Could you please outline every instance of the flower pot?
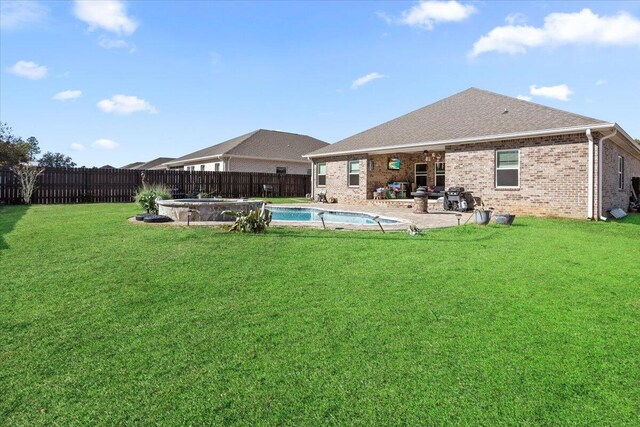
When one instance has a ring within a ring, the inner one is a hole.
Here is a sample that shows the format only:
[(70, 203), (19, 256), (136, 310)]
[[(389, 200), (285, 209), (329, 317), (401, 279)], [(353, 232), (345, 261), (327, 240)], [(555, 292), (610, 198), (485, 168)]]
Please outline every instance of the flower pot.
[(482, 225), (487, 225), (489, 222), (491, 218), (491, 211), (489, 210), (475, 210), (474, 213), (474, 219), (477, 224)]
[(515, 214), (505, 213), (501, 213), (499, 214), (495, 214), (494, 217), (496, 223), (508, 225), (512, 225), (516, 215)]

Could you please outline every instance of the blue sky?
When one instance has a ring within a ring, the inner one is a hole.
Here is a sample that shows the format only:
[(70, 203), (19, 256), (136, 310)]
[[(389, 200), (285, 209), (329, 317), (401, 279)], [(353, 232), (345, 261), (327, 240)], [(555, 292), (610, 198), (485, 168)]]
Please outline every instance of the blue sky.
[(259, 128), (304, 133), (332, 143), (472, 86), (512, 96), (526, 96), (539, 103), (620, 124), (631, 136), (640, 136), (640, 2), (254, 2), (58, 2), (3, 2), (0, 39), (0, 121), (8, 122), (19, 136), (37, 136), (43, 150), (67, 153), (81, 166), (119, 165), (164, 156), (179, 156)]

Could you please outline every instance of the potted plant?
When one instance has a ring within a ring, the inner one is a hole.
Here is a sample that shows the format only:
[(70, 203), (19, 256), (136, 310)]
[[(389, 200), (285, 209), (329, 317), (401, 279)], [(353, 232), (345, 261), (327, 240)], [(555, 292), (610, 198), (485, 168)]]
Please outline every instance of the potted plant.
[(483, 201), (481, 201), (479, 206), (476, 206), (474, 213), (474, 219), (477, 224), (482, 225), (487, 225), (490, 221), (492, 212), (491, 208), (485, 209)]

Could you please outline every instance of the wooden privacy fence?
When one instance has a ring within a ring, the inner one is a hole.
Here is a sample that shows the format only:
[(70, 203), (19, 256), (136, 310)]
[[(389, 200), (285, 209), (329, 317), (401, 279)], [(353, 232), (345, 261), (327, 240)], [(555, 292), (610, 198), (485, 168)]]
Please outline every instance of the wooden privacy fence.
[[(145, 173), (147, 183), (152, 184), (162, 184), (169, 188), (175, 198), (193, 197), (199, 193), (207, 193), (213, 196), (237, 198), (241, 197), (262, 196), (262, 185), (271, 185), (273, 189), (271, 196), (278, 197), (302, 197), (309, 193), (311, 184), (310, 176), (299, 175), (243, 172), (225, 172), (166, 170), (95, 169), (80, 168), (47, 168), (43, 174), (39, 176), (37, 187), (30, 202), (38, 204), (55, 204), (105, 202), (131, 202), (138, 188), (142, 186), (141, 172)], [(17, 177), (8, 168), (0, 168), (0, 203), (15, 204), (21, 202)]]

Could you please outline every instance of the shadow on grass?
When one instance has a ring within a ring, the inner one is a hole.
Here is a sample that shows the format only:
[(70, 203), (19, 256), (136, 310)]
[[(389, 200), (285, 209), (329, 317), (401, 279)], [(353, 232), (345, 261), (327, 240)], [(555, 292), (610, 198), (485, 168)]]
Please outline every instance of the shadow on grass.
[(0, 251), (8, 249), (8, 245), (6, 241), (5, 236), (11, 232), (30, 207), (27, 205), (15, 205), (11, 206), (0, 206)]

